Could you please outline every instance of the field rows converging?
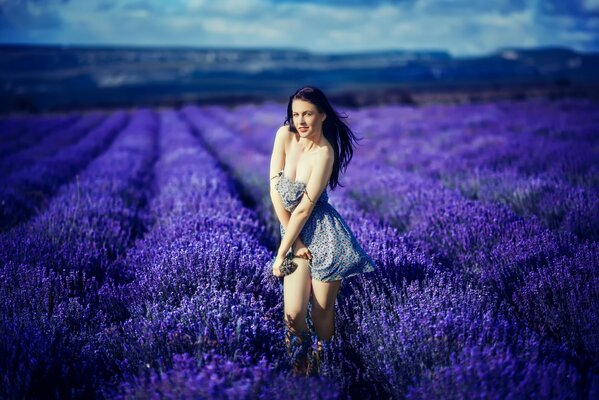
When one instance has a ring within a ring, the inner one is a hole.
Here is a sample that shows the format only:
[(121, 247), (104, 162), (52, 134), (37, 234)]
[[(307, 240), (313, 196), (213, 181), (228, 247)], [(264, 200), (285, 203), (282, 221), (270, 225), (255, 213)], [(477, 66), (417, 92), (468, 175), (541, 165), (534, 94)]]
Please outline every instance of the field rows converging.
[(80, 119), (81, 115), (75, 114), (66, 114), (55, 116), (25, 117), (3, 118), (0, 122), (0, 157), (5, 157), (28, 147), (36, 145), (42, 140), (66, 129)]
[[(111, 143), (126, 123), (128, 118), (124, 112), (118, 112), (104, 118), (98, 115), (80, 119), (76, 126), (68, 131), (77, 135), (86, 134), (83, 138), (71, 146), (64, 146), (60, 149), (56, 149), (56, 153), (45, 157), (46, 153), (34, 155), (35, 151), (29, 152), (28, 156), (32, 160), (2, 180), (3, 187), (0, 191), (0, 202), (2, 206), (0, 213), (0, 230), (6, 230), (29, 218), (46, 205), (51, 197), (61, 185), (69, 181), (92, 160), (104, 151)], [(30, 150), (37, 149), (37, 146)]]
[(18, 170), (30, 167), (33, 163), (42, 161), (60, 151), (64, 150), (70, 146), (75, 144), (104, 120), (105, 116), (98, 113), (94, 113), (83, 117), (66, 129), (62, 129), (54, 134), (47, 135), (42, 138), (36, 144), (4, 158), (0, 164), (0, 168), (4, 176), (9, 179), (11, 174)]
[[(268, 268), (281, 238), (279, 222), (270, 201), (269, 168), (274, 135), (285, 119), (284, 104), (248, 104), (232, 108), (217, 106), (186, 106), (180, 109), (118, 111), (102, 114), (0, 119), (0, 165), (5, 165), (0, 192), (0, 336), (1, 398), (170, 398), (377, 398), (412, 399), (488, 397), (497, 398), (591, 398), (599, 383), (599, 245), (597, 136), (599, 107), (591, 101), (562, 99), (554, 101), (499, 102), (483, 104), (372, 107), (347, 110), (348, 122), (361, 141), (336, 190), (328, 190), (330, 204), (338, 211), (377, 266), (377, 271), (345, 279), (337, 299), (334, 341), (326, 343), (321, 375), (302, 379), (293, 376), (285, 350), (282, 283)], [(309, 303), (308, 326), (313, 327)]]
[[(512, 314), (551, 338), (567, 342), (582, 357), (589, 357), (596, 363), (596, 334), (591, 327), (596, 316), (587, 312), (589, 303), (597, 302), (596, 279), (592, 272), (593, 265), (597, 265), (597, 247), (584, 244), (578, 245), (573, 238), (556, 236), (537, 223), (519, 218), (500, 205), (478, 204), (448, 190), (428, 178), (412, 173), (406, 174), (387, 166), (374, 169), (366, 163), (360, 162), (359, 154), (352, 170), (348, 171), (348, 188), (369, 211), (379, 215), (386, 221), (408, 232), (408, 239), (438, 264), (458, 274), (472, 275), (475, 286), (482, 280), (493, 288), (503, 302), (512, 303), (512, 295), (517, 300)], [(248, 156), (248, 149), (258, 149), (257, 143), (269, 140), (261, 126), (253, 121), (252, 137), (247, 136), (245, 145), (239, 138), (244, 137), (239, 130), (226, 135), (221, 132), (215, 135), (215, 148), (222, 149), (227, 141), (226, 158), (233, 161), (239, 171), (267, 170), (267, 165), (254, 165), (265, 158), (255, 154)], [(232, 127), (223, 109), (213, 108), (204, 112), (223, 119), (222, 125)], [(391, 201), (401, 199), (402, 205), (389, 209), (389, 204), (373, 203), (372, 198)], [(397, 225), (399, 210), (411, 212), (402, 224)], [(532, 293), (543, 294), (544, 303), (535, 303)], [(560, 275), (570, 277), (566, 286), (558, 279)], [(550, 317), (555, 323), (548, 327), (546, 322)], [(270, 132), (276, 131), (277, 126), (270, 125)], [(363, 241), (367, 243), (372, 239), (364, 236)], [(561, 301), (553, 302), (552, 297), (557, 297)], [(245, 171), (238, 176), (247, 178)], [(253, 185), (257, 177), (247, 183)], [(408, 224), (415, 216), (418, 220)], [(228, 117), (234, 119), (234, 111)], [(240, 142), (239, 146), (230, 144)], [(564, 303), (570, 305), (563, 309)]]
[[(387, 165), (402, 171), (413, 171), (442, 181), (445, 186), (458, 189), (469, 198), (502, 203), (507, 205), (519, 214), (526, 216), (537, 216), (549, 229), (570, 231), (583, 240), (597, 240), (599, 216), (597, 212), (597, 152), (590, 139), (564, 140), (537, 135), (531, 127), (505, 124), (511, 115), (518, 115), (518, 107), (509, 104), (509, 113), (499, 111), (496, 105), (486, 105), (475, 108), (454, 110), (459, 116), (446, 116), (449, 112), (446, 108), (430, 107), (425, 111), (432, 122), (422, 120), (425, 116), (410, 116), (411, 110), (398, 110), (399, 123), (385, 115), (385, 110), (374, 110), (369, 118), (358, 118), (357, 129), (370, 135), (368, 149), (360, 159), (364, 162)], [(543, 121), (546, 129), (554, 129), (550, 121)]]
[[(480, 265), (472, 262), (466, 263), (466, 253), (465, 249), (468, 243), (457, 243), (446, 252), (463, 258), (452, 260), (439, 254), (444, 248), (447, 238), (455, 242), (465, 238), (460, 238), (457, 232), (447, 231), (447, 224), (459, 221), (444, 221), (435, 216), (440, 215), (443, 219), (443, 214), (452, 209), (460, 210), (463, 208), (472, 209), (472, 205), (477, 206), (471, 211), (472, 215), (466, 215), (472, 222), (483, 215), (503, 216), (506, 222), (519, 221), (518, 217), (512, 214), (506, 209), (500, 212), (489, 206), (482, 206), (463, 198), (458, 194), (445, 189), (437, 183), (428, 179), (412, 179), (412, 190), (422, 194), (426, 193), (428, 211), (421, 205), (419, 211), (425, 214), (423, 218), (424, 227), (415, 226), (408, 230), (410, 234), (400, 237), (397, 232), (387, 224), (386, 219), (381, 223), (377, 215), (379, 209), (375, 208), (368, 211), (372, 216), (360, 219), (354, 218), (358, 214), (365, 215), (363, 210), (359, 210), (351, 199), (344, 196), (331, 195), (331, 201), (342, 213), (356, 232), (358, 238), (366, 247), (378, 264), (386, 264), (385, 277), (389, 278), (394, 275), (400, 275), (396, 270), (403, 270), (405, 278), (407, 271), (406, 265), (394, 265), (389, 268), (389, 264), (384, 262), (387, 258), (375, 250), (386, 248), (398, 250), (395, 259), (406, 259), (416, 261), (416, 266), (424, 270), (439, 272), (443, 269), (447, 269), (454, 274), (464, 269), (463, 264), (470, 269), (457, 274), (463, 275), (469, 272), (478, 277), (482, 274), (485, 279), (498, 286), (493, 292), (484, 291), (478, 292), (478, 298), (485, 297), (487, 301), (480, 304), (480, 313), (494, 311), (492, 307), (494, 303), (491, 294), (502, 295), (509, 289), (500, 286), (507, 283), (502, 279), (502, 271), (485, 271), (484, 267), (490, 267), (488, 263)], [(231, 170), (236, 171), (236, 176), (244, 182), (246, 187), (251, 187), (259, 183), (264, 189), (249, 189), (254, 195), (263, 196), (266, 190), (267, 178), (256, 175), (256, 171), (268, 171), (268, 158), (261, 155), (256, 146), (243, 138), (242, 132), (233, 130), (233, 124), (227, 123), (226, 114), (222, 109), (213, 107), (202, 110), (188, 111), (197, 122), (198, 126), (204, 126), (207, 143), (211, 143), (213, 149), (221, 154), (221, 158), (228, 161), (231, 165)], [(346, 319), (351, 322), (341, 330), (347, 332), (357, 325), (355, 315), (364, 315), (364, 310), (370, 307), (369, 312), (377, 323), (370, 322), (369, 329), (364, 329), (364, 337), (354, 333), (347, 335), (351, 338), (360, 337), (353, 343), (357, 352), (363, 351), (362, 360), (370, 358), (373, 363), (371, 370), (378, 370), (384, 376), (385, 367), (381, 366), (381, 357), (372, 357), (373, 351), (383, 345), (384, 340), (378, 338), (376, 332), (384, 332), (388, 322), (387, 316), (392, 309), (381, 308), (381, 304), (396, 304), (387, 295), (391, 290), (382, 294), (382, 298), (373, 299), (366, 295), (362, 298), (354, 292), (353, 299), (360, 298), (353, 304), (345, 304), (344, 310), (356, 309), (355, 303), (360, 305), (356, 311)], [(417, 376), (413, 370), (411, 374), (401, 374), (396, 371), (405, 371), (407, 366), (394, 364), (386, 364), (389, 381), (381, 383), (390, 392), (405, 392), (407, 382), (398, 382), (396, 377)], [(363, 175), (360, 183), (365, 183), (372, 178), (372, 172), (385, 177), (394, 171), (389, 167), (374, 171), (367, 165), (360, 165), (348, 173), (349, 188), (354, 187), (356, 171), (361, 171)], [(570, 321), (564, 319), (570, 317), (572, 312), (578, 317), (585, 300), (596, 298), (592, 285), (587, 285), (583, 291), (581, 298), (574, 298), (577, 302), (573, 309), (567, 311), (560, 322), (564, 323)], [(439, 366), (446, 364), (450, 353), (455, 352), (456, 348), (446, 353), (432, 355), (435, 351), (434, 347), (430, 346), (426, 349), (430, 358), (438, 357), (436, 360)], [(393, 346), (385, 347), (392, 360), (406, 360), (406, 355), (397, 353), (395, 349), (402, 348), (398, 342), (398, 347)], [(253, 125), (255, 134), (251, 139), (254, 143), (269, 140), (259, 126)], [(588, 322), (592, 317), (587, 318), (581, 317), (579, 329), (583, 329), (583, 336), (589, 339), (593, 337), (593, 333), (586, 331)], [(449, 202), (431, 210), (432, 206), (431, 200), (444, 196)], [(539, 359), (534, 361), (544, 365), (547, 370), (555, 370), (558, 364)], [(468, 299), (462, 305), (464, 311), (473, 312), (476, 308), (472, 300)], [(478, 243), (484, 244), (487, 239), (483, 230), (479, 238), (472, 237), (474, 247)], [(386, 198), (392, 198), (406, 196), (401, 192), (397, 193), (393, 192), (379, 197)], [(372, 291), (366, 293), (376, 293), (376, 285), (366, 284), (367, 279), (360, 281), (360, 286), (372, 286)], [(378, 199), (380, 193), (368, 191), (364, 198), (368, 200), (373, 196)], [(499, 324), (495, 321), (488, 326), (486, 334), (497, 334), (491, 327)], [(575, 341), (574, 345), (583, 345), (579, 350), (585, 350), (594, 343), (582, 343)], [(438, 240), (428, 244), (424, 234), (429, 234)], [(387, 182), (380, 187), (392, 188), (399, 182)], [(385, 232), (384, 238), (376, 239), (376, 233), (381, 231), (381, 226)], [(471, 332), (467, 337), (471, 340), (482, 333)], [(591, 249), (585, 249), (590, 257), (596, 257), (596, 253)], [(559, 330), (559, 334), (568, 334), (562, 330), (567, 326), (553, 327)], [(377, 342), (377, 347), (368, 348), (365, 343)], [(259, 204), (267, 202), (265, 198), (258, 198), (254, 201)], [(537, 226), (536, 230), (542, 233), (548, 234), (543, 227)], [(481, 251), (481, 259), (489, 256), (488, 251)], [(462, 345), (457, 349), (466, 348), (465, 344), (453, 341), (455, 345)], [(433, 277), (432, 287), (438, 285), (437, 277)], [(481, 287), (480, 276), (473, 285)], [(406, 299), (396, 299), (397, 303), (401, 304), (405, 303)], [(474, 226), (472, 232), (479, 232), (480, 226)], [(418, 237), (418, 229), (423, 230), (422, 237)], [(512, 265), (504, 259), (505, 268)], [(462, 321), (472, 321), (472, 314), (470, 318), (463, 318)], [(392, 331), (402, 330), (397, 324)], [(510, 343), (515, 343), (519, 340), (513, 337)], [(547, 346), (556, 347), (550, 340)], [(532, 341), (535, 334), (531, 332), (529, 336)], [(267, 213), (264, 213), (266, 218), (274, 218)], [(406, 247), (417, 250), (406, 251)], [(577, 338), (578, 332), (570, 337)], [(567, 386), (572, 383), (560, 382)], [(499, 297), (499, 302), (507, 299)], [(420, 321), (420, 326), (428, 326)], [(434, 302), (428, 297), (429, 304)], [(512, 230), (520, 227), (516, 224)], [(435, 326), (433, 322), (429, 320), (429, 324)], [(524, 252), (523, 256), (527, 257), (528, 253)], [(436, 296), (440, 296), (438, 292), (434, 292)], [(219, 124), (219, 119), (225, 121)], [(415, 187), (415, 182), (421, 186)], [(538, 310), (523, 310), (533, 312)], [(482, 313), (476, 319), (482, 318)], [(550, 248), (546, 251), (556, 250)], [(395, 284), (400, 283), (395, 279)], [(272, 142), (272, 130), (270, 134)], [(465, 279), (470, 283), (471, 279)]]
[[(110, 266), (141, 232), (144, 204), (155, 156), (156, 124), (154, 114), (148, 110), (135, 112), (107, 150), (70, 183), (62, 187), (48, 205), (46, 210), (30, 220), (0, 235), (0, 257), (3, 277), (0, 287), (3, 300), (2, 304), (3, 354), (2, 368), (7, 378), (2, 398), (38, 390), (43, 392), (52, 389), (57, 397), (89, 394), (91, 388), (77, 385), (94, 378), (95, 358), (85, 351), (104, 322), (104, 315), (98, 312), (98, 288), (106, 277), (111, 275)], [(118, 121), (124, 121), (120, 111)]]

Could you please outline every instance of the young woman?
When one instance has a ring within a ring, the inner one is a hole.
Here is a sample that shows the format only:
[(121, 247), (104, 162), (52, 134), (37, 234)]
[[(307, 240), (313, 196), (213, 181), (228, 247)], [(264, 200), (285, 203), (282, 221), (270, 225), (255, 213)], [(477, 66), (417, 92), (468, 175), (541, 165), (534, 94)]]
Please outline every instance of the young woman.
[[(356, 138), (350, 129), (333, 109), (322, 91), (309, 85), (298, 90), (289, 99), (285, 124), (278, 129), (274, 142), (270, 166), (270, 196), (280, 224), (282, 240), (272, 264), (272, 274), (283, 279), (284, 309), (287, 353), (292, 359), (293, 369), (296, 374), (311, 374), (317, 371), (324, 341), (330, 341), (334, 335), (335, 317), (335, 303), (342, 279), (358, 274), (375, 270), (374, 261), (365, 252), (339, 213), (328, 203), (327, 186), (334, 190), (338, 184), (340, 171), (344, 171), (352, 157)], [(318, 340), (317, 351), (311, 352), (313, 339), (306, 322), (307, 307), (313, 293), (311, 317)], [(290, 274), (281, 265), (297, 267)]]

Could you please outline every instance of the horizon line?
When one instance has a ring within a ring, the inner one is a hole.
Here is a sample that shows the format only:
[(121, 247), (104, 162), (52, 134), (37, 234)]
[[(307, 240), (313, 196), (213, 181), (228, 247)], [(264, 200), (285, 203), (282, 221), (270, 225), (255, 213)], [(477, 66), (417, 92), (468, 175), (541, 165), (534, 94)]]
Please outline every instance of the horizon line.
[(477, 54), (457, 55), (448, 50), (442, 49), (409, 49), (395, 48), (372, 50), (359, 50), (340, 52), (312, 51), (300, 48), (276, 47), (241, 47), (210, 45), (195, 46), (193, 45), (165, 45), (143, 44), (82, 44), (72, 43), (68, 44), (60, 43), (36, 43), (14, 42), (0, 42), (0, 48), (20, 47), (41, 48), (87, 49), (104, 49), (153, 50), (170, 50), (241, 51), (250, 52), (261, 51), (288, 52), (321, 55), (349, 55), (372, 54), (397, 53), (430, 54), (435, 53), (448, 55), (453, 58), (472, 58), (483, 57), (497, 54), (506, 51), (538, 51), (545, 50), (568, 51), (582, 55), (588, 55), (599, 54), (599, 51), (582, 51), (566, 46), (542, 46), (528, 47), (502, 46), (490, 52)]

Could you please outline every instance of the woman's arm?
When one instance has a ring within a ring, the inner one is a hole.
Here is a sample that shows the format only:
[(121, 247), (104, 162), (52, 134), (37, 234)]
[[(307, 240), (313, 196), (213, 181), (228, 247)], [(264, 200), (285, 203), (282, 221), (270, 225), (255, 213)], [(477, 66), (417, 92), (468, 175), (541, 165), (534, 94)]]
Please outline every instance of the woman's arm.
[(278, 129), (276, 134), (271, 157), (270, 168), (270, 197), (277, 216), (284, 229), (286, 229), (291, 215), (289, 211), (284, 208), (281, 198), (275, 187), (275, 185), (279, 178), (277, 176), (279, 171), (283, 170), (285, 163), (285, 149), (286, 135), (289, 135), (287, 126), (283, 126)]
[(328, 148), (324, 148), (321, 153), (317, 155), (315, 164), (300, 203), (299, 203), (291, 214), (277, 254), (278, 257), (284, 257), (287, 252), (298, 237), (305, 224), (312, 212), (316, 201), (325, 189), (327, 185), (332, 172), (334, 157), (333, 153)]

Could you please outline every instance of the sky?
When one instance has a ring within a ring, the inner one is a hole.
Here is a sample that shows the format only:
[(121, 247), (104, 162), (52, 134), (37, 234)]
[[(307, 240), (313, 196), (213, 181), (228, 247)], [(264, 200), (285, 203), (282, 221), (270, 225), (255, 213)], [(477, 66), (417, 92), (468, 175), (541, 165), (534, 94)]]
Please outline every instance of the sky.
[(345, 0), (79, 0), (0, 0), (0, 43), (18, 43), (74, 45), (160, 46), (238, 48), (278, 48), (326, 53), (343, 53), (388, 50), (446, 51), (455, 56), (474, 56), (487, 54), (506, 48), (567, 47), (584, 52), (599, 51), (599, 0)]

